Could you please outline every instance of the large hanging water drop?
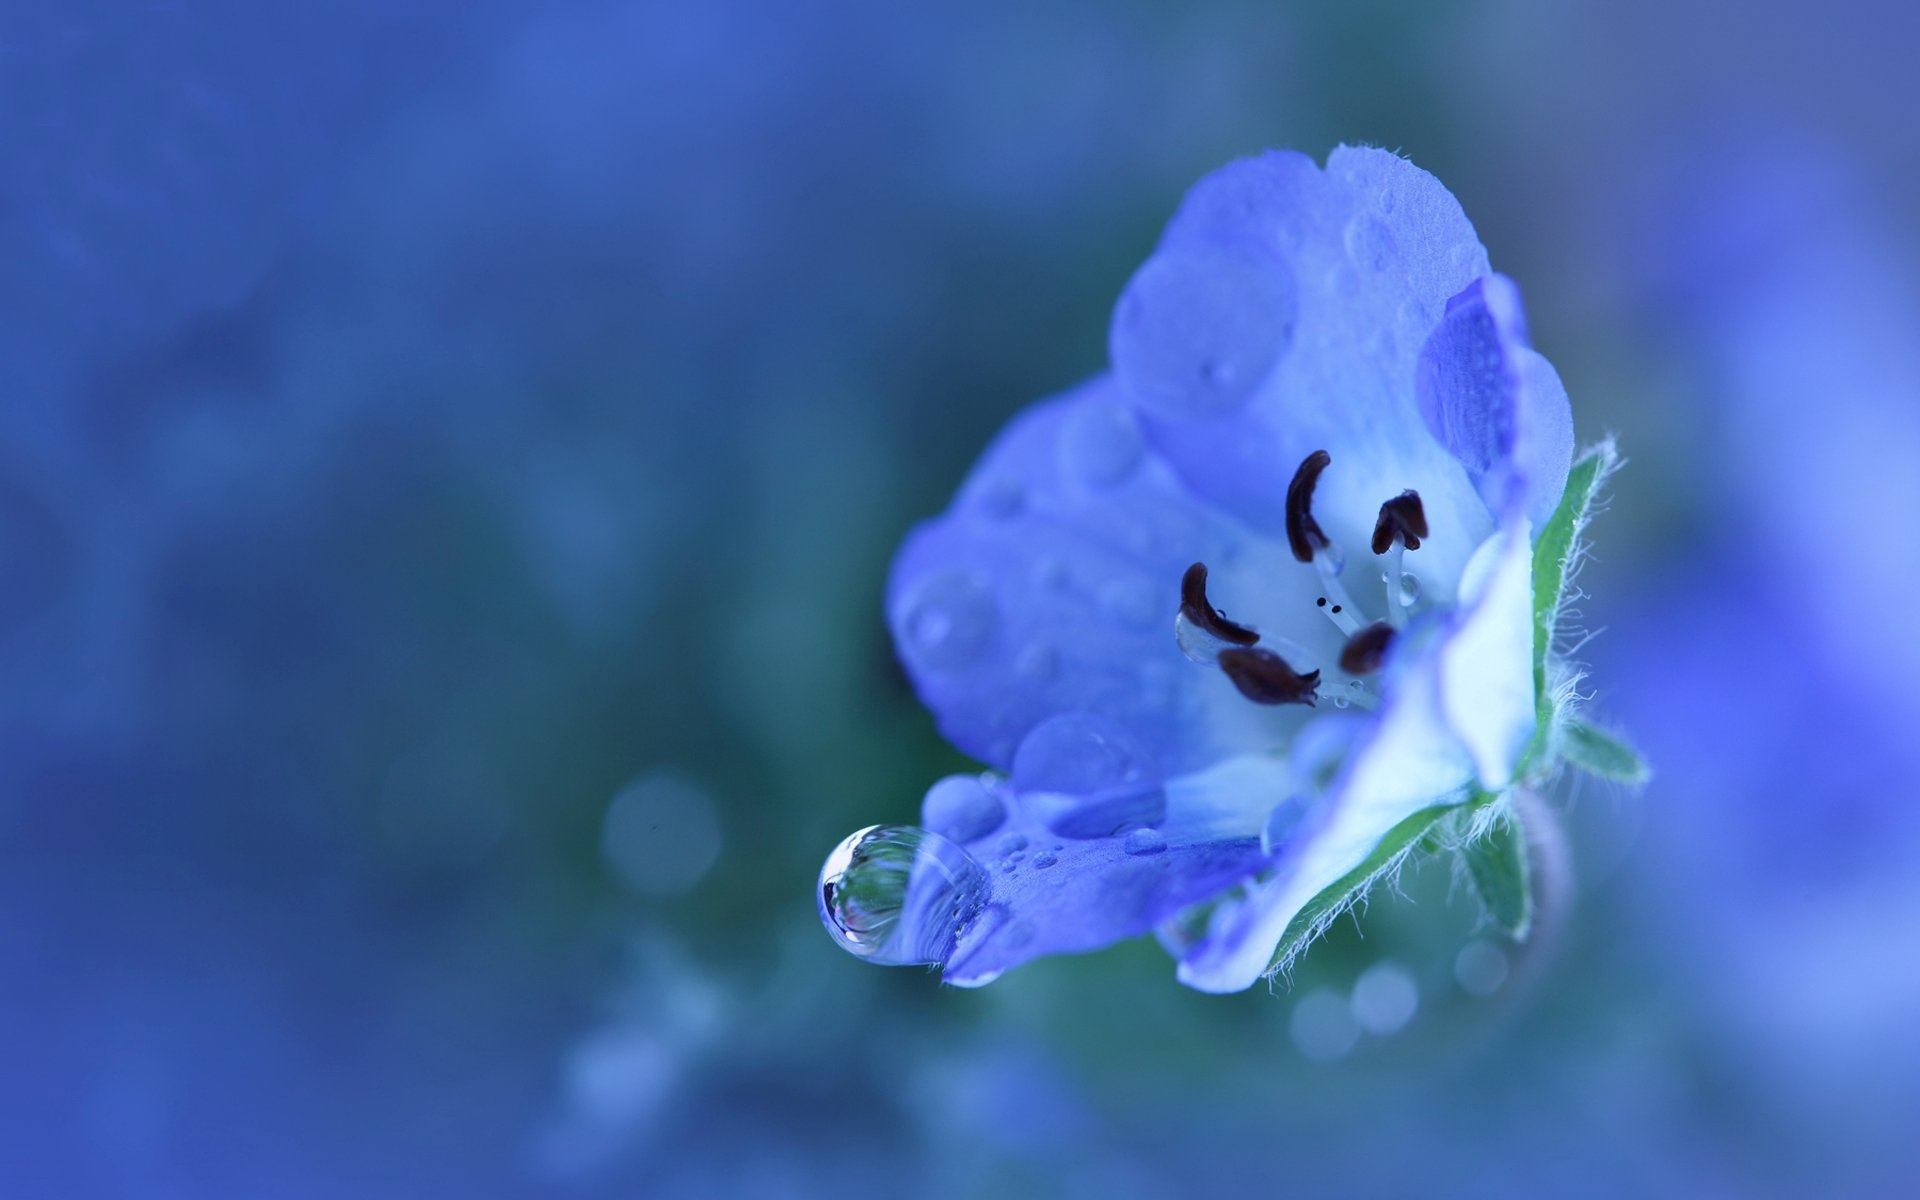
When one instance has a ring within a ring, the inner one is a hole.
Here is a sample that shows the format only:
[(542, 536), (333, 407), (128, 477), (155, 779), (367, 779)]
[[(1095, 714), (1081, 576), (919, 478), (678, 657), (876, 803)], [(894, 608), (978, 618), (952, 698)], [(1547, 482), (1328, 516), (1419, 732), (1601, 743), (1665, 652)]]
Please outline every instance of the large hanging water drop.
[(943, 964), (951, 954), (959, 933), (984, 907), (990, 887), (985, 871), (967, 852), (946, 838), (918, 827), (875, 825), (851, 834), (828, 857), (821, 871), (818, 891), (820, 915), (830, 934), (850, 953), (881, 965)]

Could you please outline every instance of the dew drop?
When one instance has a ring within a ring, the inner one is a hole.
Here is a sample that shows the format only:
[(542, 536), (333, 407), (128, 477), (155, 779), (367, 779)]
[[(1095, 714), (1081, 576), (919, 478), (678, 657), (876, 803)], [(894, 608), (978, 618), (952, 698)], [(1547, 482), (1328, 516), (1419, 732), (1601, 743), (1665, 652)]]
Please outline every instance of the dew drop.
[(1409, 607), (1418, 602), (1422, 593), (1421, 584), (1419, 578), (1415, 574), (1403, 572), (1400, 587), (1402, 604)]
[(1174, 627), (1175, 641), (1184, 656), (1193, 663), (1210, 666), (1218, 663), (1220, 653), (1230, 644), (1190, 620), (1183, 609), (1176, 613)]
[(1350, 706), (1350, 702), (1347, 697), (1337, 694), (1332, 697), (1332, 702), (1335, 708), (1344, 710)]
[(1053, 852), (1043, 852), (1035, 856), (1033, 863), (1034, 869), (1046, 869), (1056, 865), (1058, 858)]
[(818, 882), (819, 912), (827, 930), (843, 948), (863, 959), (883, 965), (942, 964), (950, 956), (959, 933), (981, 910), (991, 889), (985, 871), (966, 851), (940, 835), (917, 827), (875, 825), (851, 834), (827, 857)]
[(922, 804), (922, 821), (927, 828), (959, 843), (969, 843), (989, 835), (1003, 824), (1006, 816), (1005, 807), (995, 790), (978, 776), (957, 774), (938, 781), (929, 790)]
[(1167, 849), (1167, 844), (1163, 835), (1151, 828), (1139, 828), (1128, 832), (1123, 841), (1123, 849), (1127, 854), (1141, 856), (1159, 854)]
[(947, 571), (924, 576), (911, 587), (904, 608), (905, 651), (915, 664), (936, 670), (953, 670), (973, 664), (991, 649), (999, 627), (999, 614), (991, 591), (977, 576), (963, 571)]
[(1120, 404), (1103, 401), (1082, 404), (1067, 420), (1061, 434), (1061, 457), (1068, 474), (1086, 485), (1099, 489), (1113, 487), (1127, 478), (1144, 457), (1141, 437), (1130, 410)]
[(1132, 402), (1165, 419), (1183, 420), (1221, 416), (1242, 407), (1285, 354), (1292, 340), (1298, 290), (1286, 263), (1270, 250), (1250, 243), (1200, 249), (1186, 248), (1154, 255), (1135, 273), (1116, 307), (1110, 330), (1110, 351), (1117, 377)]
[(1154, 825), (1165, 817), (1166, 800), (1158, 779), (1126, 733), (1114, 721), (1091, 713), (1071, 712), (1057, 715), (1036, 727), (1016, 751), (1012, 766), (1013, 781), (1024, 805), (1059, 836), (1079, 839), (1105, 837), (1130, 824)]
[(998, 844), (998, 849), (1001, 854), (1009, 856), (1015, 855), (1024, 850), (1028, 844), (1028, 839), (1022, 834), (1016, 832), (1007, 834), (1001, 838)]
[(1397, 207), (1398, 199), (1397, 193), (1392, 188), (1385, 188), (1376, 194), (1376, 206), (1379, 212), (1386, 216), (1393, 213)]

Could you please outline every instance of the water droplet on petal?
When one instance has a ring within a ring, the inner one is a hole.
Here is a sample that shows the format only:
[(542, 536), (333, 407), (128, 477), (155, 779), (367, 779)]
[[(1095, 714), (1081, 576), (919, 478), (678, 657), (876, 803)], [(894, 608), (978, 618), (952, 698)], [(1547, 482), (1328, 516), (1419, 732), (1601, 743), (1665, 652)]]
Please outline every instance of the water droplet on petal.
[(1227, 649), (1228, 643), (1189, 620), (1184, 609), (1176, 613), (1174, 626), (1175, 642), (1188, 660), (1201, 665), (1215, 665), (1222, 650)]
[(1158, 415), (1178, 420), (1221, 416), (1242, 406), (1285, 354), (1292, 340), (1298, 290), (1286, 263), (1269, 249), (1249, 243), (1199, 249), (1187, 248), (1154, 255), (1137, 271), (1116, 307), (1110, 331), (1110, 351), (1116, 374), (1131, 401)]
[(999, 852), (1004, 855), (1014, 855), (1025, 849), (1028, 844), (1028, 839), (1020, 833), (1009, 833), (1001, 838), (998, 844)]
[(1143, 444), (1131, 413), (1124, 405), (1102, 401), (1085, 403), (1069, 417), (1061, 434), (1061, 455), (1067, 471), (1082, 483), (1095, 488), (1108, 488), (1120, 483), (1132, 473), (1143, 457)]
[(949, 957), (959, 933), (981, 910), (991, 889), (985, 872), (967, 852), (939, 834), (913, 827), (876, 825), (850, 835), (828, 856), (819, 878), (819, 909), (824, 925), (841, 946), (859, 957), (884, 965), (941, 964)]
[(1350, 701), (1344, 696), (1336, 694), (1332, 696), (1332, 702), (1335, 708), (1344, 710), (1350, 707)]
[(1067, 713), (1054, 716), (1031, 731), (1014, 755), (1012, 775), (1023, 804), (1059, 836), (1084, 839), (1108, 836), (1128, 825), (1155, 825), (1165, 818), (1166, 799), (1159, 781), (1125, 732), (1112, 720), (1089, 713)]
[(1033, 863), (1034, 869), (1046, 869), (1056, 865), (1058, 858), (1053, 852), (1043, 852), (1035, 856)]
[(1383, 214), (1392, 214), (1397, 207), (1398, 199), (1397, 193), (1391, 188), (1384, 188), (1376, 194), (1375, 200), (1378, 211)]
[(940, 780), (930, 788), (922, 804), (922, 821), (927, 828), (959, 843), (969, 843), (989, 835), (1003, 824), (1006, 816), (1005, 807), (994, 788), (977, 776), (959, 775)]
[(1402, 605), (1410, 607), (1419, 601), (1422, 591), (1420, 580), (1415, 574), (1403, 572), (1400, 586)]
[(1127, 854), (1143, 856), (1161, 853), (1167, 848), (1166, 840), (1156, 829), (1140, 828), (1128, 832), (1123, 841), (1123, 849)]
[(904, 650), (915, 664), (934, 670), (953, 670), (973, 664), (990, 650), (998, 632), (999, 614), (992, 592), (982, 580), (967, 571), (946, 571), (925, 576), (913, 583), (904, 605)]

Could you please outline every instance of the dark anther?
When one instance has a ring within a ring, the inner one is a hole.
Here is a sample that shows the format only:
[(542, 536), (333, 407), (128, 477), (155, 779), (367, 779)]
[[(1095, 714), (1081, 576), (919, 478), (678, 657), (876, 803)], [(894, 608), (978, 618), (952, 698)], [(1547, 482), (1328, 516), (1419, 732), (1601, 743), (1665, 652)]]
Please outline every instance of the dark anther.
[(1372, 537), (1371, 546), (1375, 555), (1387, 553), (1397, 538), (1410, 550), (1417, 550), (1430, 532), (1418, 492), (1410, 489), (1382, 504)]
[(1240, 646), (1253, 646), (1258, 640), (1258, 633), (1228, 619), (1210, 604), (1206, 591), (1208, 569), (1204, 563), (1195, 562), (1185, 573), (1181, 587), (1181, 612), (1189, 622), (1218, 639)]
[(1358, 631), (1345, 643), (1338, 660), (1341, 670), (1351, 675), (1369, 674), (1379, 669), (1396, 634), (1394, 628), (1385, 622), (1377, 622)]
[(1298, 468), (1289, 486), (1286, 499), (1286, 531), (1291, 551), (1297, 560), (1304, 563), (1311, 562), (1316, 548), (1329, 545), (1329, 541), (1311, 514), (1312, 497), (1319, 475), (1330, 463), (1330, 455), (1324, 450), (1317, 450), (1308, 456)]
[(1303, 674), (1296, 673), (1280, 656), (1263, 648), (1236, 648), (1221, 652), (1219, 664), (1242, 695), (1253, 702), (1265, 705), (1296, 703), (1312, 706), (1316, 701), (1320, 672), (1316, 670)]

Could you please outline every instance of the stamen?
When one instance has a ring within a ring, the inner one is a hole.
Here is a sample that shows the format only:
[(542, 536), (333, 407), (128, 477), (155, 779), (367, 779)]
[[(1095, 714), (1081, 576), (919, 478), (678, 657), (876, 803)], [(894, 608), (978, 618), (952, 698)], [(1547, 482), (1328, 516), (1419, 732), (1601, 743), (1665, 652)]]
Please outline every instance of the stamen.
[(1350, 675), (1366, 675), (1379, 669), (1396, 634), (1395, 628), (1385, 622), (1377, 622), (1361, 630), (1349, 639), (1341, 651), (1338, 662), (1341, 670)]
[(1316, 548), (1327, 548), (1331, 543), (1311, 514), (1312, 496), (1320, 474), (1330, 463), (1330, 455), (1324, 450), (1316, 450), (1301, 463), (1289, 485), (1286, 500), (1286, 530), (1291, 551), (1298, 561), (1305, 563), (1314, 560)]
[(1219, 665), (1242, 695), (1253, 702), (1265, 705), (1297, 703), (1312, 706), (1316, 703), (1320, 673), (1317, 669), (1300, 675), (1277, 654), (1262, 648), (1236, 648), (1221, 652)]
[(1371, 542), (1372, 551), (1377, 555), (1384, 554), (1397, 541), (1410, 550), (1418, 550), (1429, 532), (1423, 504), (1416, 490), (1409, 489), (1381, 504)]
[(1313, 557), (1313, 563), (1320, 576), (1322, 594), (1316, 599), (1316, 605), (1343, 634), (1350, 636), (1360, 629), (1362, 621), (1356, 615), (1356, 607), (1335, 572), (1327, 554), (1324, 550)]
[(1388, 570), (1383, 574), (1390, 623), (1397, 627), (1404, 624), (1406, 619), (1405, 588), (1403, 570), (1405, 546), (1395, 543), (1388, 554)]
[(1254, 645), (1259, 639), (1259, 634), (1253, 630), (1229, 620), (1209, 603), (1206, 591), (1208, 569), (1204, 563), (1196, 562), (1186, 572), (1182, 580), (1180, 613), (1186, 620), (1206, 633), (1225, 642), (1244, 647)]

